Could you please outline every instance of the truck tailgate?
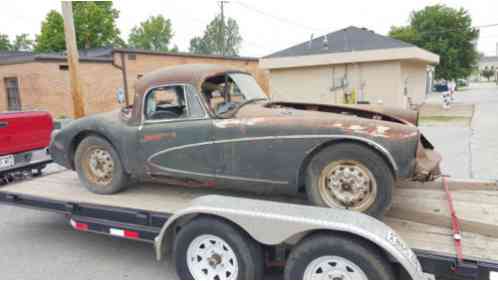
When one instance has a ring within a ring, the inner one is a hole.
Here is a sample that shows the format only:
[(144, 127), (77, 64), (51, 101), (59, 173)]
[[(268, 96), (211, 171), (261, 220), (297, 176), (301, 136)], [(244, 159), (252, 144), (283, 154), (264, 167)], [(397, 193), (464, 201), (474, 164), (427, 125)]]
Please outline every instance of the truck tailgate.
[(4, 113), (0, 114), (0, 155), (13, 154), (48, 147), (50, 141), (50, 137), (53, 127), (52, 119), (49, 113), (33, 111), (34, 112), (18, 112)]

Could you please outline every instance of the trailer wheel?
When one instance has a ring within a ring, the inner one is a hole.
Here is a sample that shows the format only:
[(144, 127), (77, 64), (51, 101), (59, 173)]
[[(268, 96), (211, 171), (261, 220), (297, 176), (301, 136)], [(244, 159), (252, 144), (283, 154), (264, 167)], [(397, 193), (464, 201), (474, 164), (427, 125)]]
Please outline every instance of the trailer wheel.
[(379, 252), (380, 251), (363, 240), (327, 233), (320, 233), (309, 237), (299, 243), (292, 251), (287, 261), (284, 273), (285, 279), (292, 280), (302, 279), (307, 280), (319, 279), (340, 280), (355, 280), (378, 279), (376, 280), (396, 279), (392, 266), (386, 257)]
[(180, 279), (189, 280), (193, 279), (198, 280), (226, 280), (249, 279), (262, 279), (264, 270), (263, 253), (261, 246), (244, 232), (232, 224), (220, 219), (208, 217), (200, 217), (190, 222), (180, 230), (176, 237), (174, 245), (174, 258), (176, 265), (176, 270)]
[(129, 182), (129, 177), (124, 171), (118, 154), (111, 144), (103, 138), (95, 136), (89, 136), (82, 140), (76, 149), (75, 158), (75, 168), (81, 181), (86, 188), (92, 192), (99, 194), (114, 194), (124, 189)]
[(391, 204), (392, 192), (394, 185), (394, 177), (386, 161), (374, 151), (362, 145), (354, 143), (340, 143), (326, 148), (313, 157), (307, 169), (306, 186), (307, 195), (310, 201), (319, 206), (341, 208), (365, 213), (378, 218), (382, 218), (384, 214)]

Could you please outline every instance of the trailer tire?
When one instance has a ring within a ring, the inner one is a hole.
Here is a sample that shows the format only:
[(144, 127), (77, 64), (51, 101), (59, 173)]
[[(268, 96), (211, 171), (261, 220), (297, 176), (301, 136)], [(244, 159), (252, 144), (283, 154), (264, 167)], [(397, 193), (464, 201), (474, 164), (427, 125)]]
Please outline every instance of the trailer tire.
[(384, 216), (385, 212), (390, 208), (395, 179), (393, 174), (386, 160), (375, 151), (368, 147), (357, 143), (346, 142), (332, 145), (317, 153), (312, 159), (307, 168), (306, 181), (306, 190), (308, 198), (312, 203), (318, 206), (341, 208), (362, 212), (380, 219)]
[[(180, 279), (187, 280), (195, 279), (212, 280), (217, 276), (221, 279), (238, 279), (247, 280), (262, 279), (264, 270), (264, 266), (263, 251), (261, 245), (254, 240), (247, 234), (231, 223), (218, 218), (210, 217), (200, 217), (193, 220), (181, 228), (177, 234), (174, 243), (173, 253), (177, 274)], [(211, 243), (216, 250), (210, 252), (210, 257), (203, 256), (203, 250), (196, 252), (196, 249), (202, 249), (206, 247), (205, 243)], [(220, 278), (219, 274), (225, 274), (224, 278)], [(237, 276), (230, 276), (230, 274), (236, 274)], [(201, 264), (205, 260), (207, 264)]]
[(314, 279), (313, 274), (317, 278), (324, 277), (323, 274), (326, 274), (327, 279), (361, 279), (392, 280), (396, 278), (392, 265), (387, 258), (375, 247), (368, 242), (357, 238), (344, 236), (344, 235), (328, 233), (317, 233), (306, 238), (293, 248), (287, 262), (284, 272), (284, 278), (288, 280)]
[[(118, 154), (112, 145), (106, 140), (97, 136), (88, 136), (81, 141), (76, 150), (75, 155), (75, 169), (77, 172), (80, 180), (87, 189), (94, 193), (107, 195), (116, 193), (124, 189), (129, 183), (129, 177), (125, 172)], [(100, 163), (92, 165), (92, 161)], [(94, 165), (99, 167), (92, 167)]]

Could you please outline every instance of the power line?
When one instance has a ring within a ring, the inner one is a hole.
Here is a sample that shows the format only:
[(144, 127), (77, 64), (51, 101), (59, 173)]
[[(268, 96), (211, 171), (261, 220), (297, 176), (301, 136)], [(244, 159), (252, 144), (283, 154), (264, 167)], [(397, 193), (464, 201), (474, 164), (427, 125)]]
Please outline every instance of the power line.
[(258, 8), (252, 6), (240, 1), (233, 1), (233, 3), (237, 4), (242, 7), (246, 9), (250, 10), (259, 14), (273, 19), (278, 21), (298, 27), (309, 31), (322, 32), (326, 31), (325, 30), (305, 25), (283, 17), (273, 15), (269, 13)]

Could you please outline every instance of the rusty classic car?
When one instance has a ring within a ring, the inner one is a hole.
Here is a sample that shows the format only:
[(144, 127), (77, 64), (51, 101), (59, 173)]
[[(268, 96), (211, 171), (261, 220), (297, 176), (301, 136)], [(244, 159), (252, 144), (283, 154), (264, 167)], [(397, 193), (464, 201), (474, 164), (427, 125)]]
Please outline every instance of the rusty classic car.
[(112, 194), (122, 190), (132, 181), (152, 181), (178, 186), (202, 188), (227, 188), (262, 193), (307, 194), (310, 202), (316, 205), (351, 209), (380, 217), (390, 205), (395, 181), (403, 179), (426, 181), (438, 177), (440, 157), (431, 144), (416, 128), (418, 116), (416, 111), (388, 109), (376, 106), (344, 106), (271, 101), (250, 74), (236, 69), (213, 65), (184, 65), (162, 69), (144, 76), (137, 83), (133, 105), (118, 111), (86, 117), (76, 121), (54, 135), (50, 149), (53, 159), (58, 163), (70, 169), (76, 170), (83, 185), (91, 191), (100, 194)]

